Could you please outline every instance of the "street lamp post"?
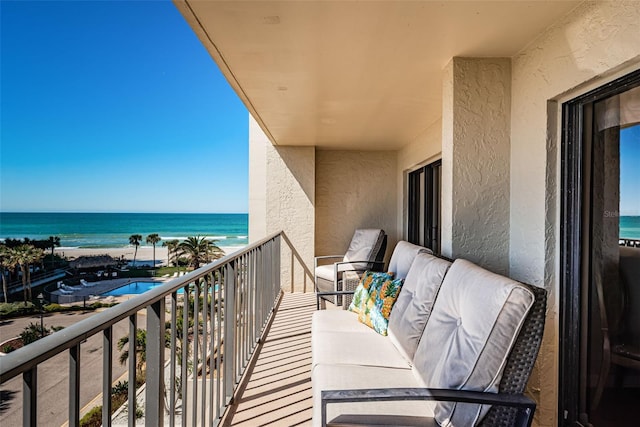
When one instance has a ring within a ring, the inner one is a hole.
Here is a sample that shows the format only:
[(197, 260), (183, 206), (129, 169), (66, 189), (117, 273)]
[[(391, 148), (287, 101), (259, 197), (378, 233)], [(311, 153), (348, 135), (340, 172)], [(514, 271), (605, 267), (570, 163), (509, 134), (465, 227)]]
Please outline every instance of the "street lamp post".
[(43, 309), (44, 297), (42, 293), (39, 293), (36, 298), (38, 299), (40, 306), (40, 325), (41, 339), (44, 335), (43, 314)]

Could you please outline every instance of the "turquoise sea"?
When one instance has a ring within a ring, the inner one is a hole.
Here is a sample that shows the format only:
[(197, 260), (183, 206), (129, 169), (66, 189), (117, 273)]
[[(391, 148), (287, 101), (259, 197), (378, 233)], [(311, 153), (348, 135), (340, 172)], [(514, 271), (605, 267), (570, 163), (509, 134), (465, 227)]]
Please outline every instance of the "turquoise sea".
[(640, 239), (640, 216), (620, 216), (620, 237), (623, 238)]
[(110, 248), (125, 247), (129, 245), (129, 235), (138, 234), (143, 236), (142, 246), (146, 245), (144, 240), (148, 234), (158, 233), (163, 241), (174, 239), (182, 240), (189, 236), (206, 236), (216, 240), (219, 246), (236, 247), (245, 246), (248, 242), (248, 214), (186, 214), (164, 213), (12, 213), (0, 212), (0, 239), (15, 238), (46, 239), (50, 236), (59, 236), (61, 241), (61, 248)]

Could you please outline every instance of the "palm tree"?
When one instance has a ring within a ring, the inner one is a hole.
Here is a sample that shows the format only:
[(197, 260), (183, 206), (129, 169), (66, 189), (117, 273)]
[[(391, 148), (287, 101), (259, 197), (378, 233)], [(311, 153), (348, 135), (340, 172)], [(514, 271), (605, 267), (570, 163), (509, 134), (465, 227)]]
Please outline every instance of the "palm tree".
[(44, 251), (27, 244), (23, 244), (15, 248), (16, 261), (20, 266), (22, 273), (22, 279), (25, 305), (32, 297), (30, 273), (30, 265), (39, 262), (44, 256)]
[(133, 263), (133, 267), (135, 267), (135, 262), (137, 254), (137, 250), (139, 246), (142, 239), (142, 235), (138, 234), (134, 234), (129, 237), (129, 242), (130, 244), (135, 246), (135, 249)]
[[(147, 330), (139, 328), (136, 331), (135, 343), (136, 363), (136, 367), (139, 378), (146, 362), (146, 348)], [(128, 360), (130, 349), (131, 351), (131, 346), (127, 346), (126, 351), (124, 348), (129, 342), (129, 336), (125, 335), (118, 340), (117, 345), (117, 349), (121, 352), (119, 358), (119, 363), (124, 366)], [(171, 327), (171, 323), (165, 323), (165, 347), (170, 348)], [(181, 350), (180, 352), (177, 354), (181, 354)]]
[(51, 247), (51, 264), (53, 268), (54, 262), (54, 250), (56, 246), (59, 247), (60, 245), (60, 237), (56, 236), (49, 236), (48, 243), (50, 249)]
[(167, 263), (169, 267), (171, 260), (171, 254), (173, 253), (177, 253), (179, 242), (177, 239), (173, 239), (175, 240), (170, 240), (162, 242), (162, 246), (166, 246), (168, 249), (168, 258)]
[[(135, 344), (136, 362), (136, 367), (138, 376), (141, 376), (146, 360), (146, 330), (138, 328), (136, 332)], [(122, 351), (129, 342), (129, 336), (127, 335), (120, 338), (117, 343), (117, 349), (121, 352), (120, 354), (119, 361), (121, 365), (125, 365), (128, 360), (131, 346), (128, 346), (127, 350)]]
[(18, 264), (15, 251), (5, 245), (0, 245), (0, 271), (2, 275), (2, 282), (4, 298), (4, 302), (7, 303), (8, 301), (8, 293), (7, 278), (5, 273), (5, 269), (11, 271)]
[(187, 256), (189, 260), (189, 265), (193, 266), (195, 269), (199, 268), (201, 263), (207, 263), (224, 256), (224, 251), (217, 246), (213, 240), (209, 240), (205, 237), (197, 236), (187, 237), (185, 241), (181, 242), (178, 246), (181, 255)]
[(155, 260), (155, 248), (157, 243), (162, 240), (160, 236), (156, 233), (155, 233), (148, 235), (146, 238), (146, 243), (154, 245), (153, 246), (153, 262), (154, 276), (155, 274), (155, 267), (156, 269)]

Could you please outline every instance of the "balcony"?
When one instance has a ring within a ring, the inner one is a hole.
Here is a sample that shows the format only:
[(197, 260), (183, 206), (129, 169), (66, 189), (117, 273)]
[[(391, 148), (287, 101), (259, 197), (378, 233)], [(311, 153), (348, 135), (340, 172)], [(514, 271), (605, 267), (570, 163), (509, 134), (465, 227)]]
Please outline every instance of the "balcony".
[[(3, 420), (25, 425), (50, 425), (58, 416), (72, 425), (78, 425), (82, 415), (94, 405), (102, 405), (101, 425), (219, 425), (254, 425), (274, 422), (289, 425), (305, 424), (311, 420), (310, 341), (310, 318), (315, 306), (313, 294), (285, 293), (281, 290), (281, 242), (289, 243), (284, 233), (278, 233), (209, 265), (70, 326), (0, 359), (0, 381), (3, 392)], [(136, 411), (116, 411), (112, 417), (112, 387), (122, 379), (133, 385), (140, 374), (136, 368), (141, 354), (146, 358), (145, 383), (139, 388), (129, 387), (124, 408), (133, 407), (133, 401), (144, 410), (143, 418), (136, 419)], [(143, 351), (130, 351), (122, 376), (115, 344), (123, 333), (133, 344), (139, 327), (146, 329), (146, 346)], [(89, 382), (103, 391), (98, 398), (87, 391)]]

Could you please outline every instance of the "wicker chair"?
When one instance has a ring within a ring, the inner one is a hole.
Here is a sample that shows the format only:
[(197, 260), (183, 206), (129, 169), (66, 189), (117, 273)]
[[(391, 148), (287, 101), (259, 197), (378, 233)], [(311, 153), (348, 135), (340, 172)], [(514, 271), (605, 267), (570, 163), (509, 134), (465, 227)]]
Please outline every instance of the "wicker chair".
[[(527, 286), (534, 293), (535, 301), (526, 318), (506, 362), (498, 393), (488, 393), (459, 390), (390, 388), (386, 389), (364, 389), (329, 391), (322, 391), (322, 409), (323, 416), (322, 425), (326, 425), (326, 404), (372, 401), (428, 400), (476, 403), (491, 405), (490, 410), (478, 425), (484, 427), (494, 427), (531, 426), (536, 403), (523, 394), (537, 356), (542, 340), (546, 310), (546, 291), (542, 288)], [(435, 425), (435, 421), (423, 419), (420, 425)]]
[[(340, 307), (343, 303), (343, 277), (345, 273), (350, 274), (351, 280), (358, 280), (364, 271), (382, 271), (384, 264), (384, 258), (387, 242), (387, 236), (382, 229), (356, 229), (347, 251), (344, 255), (332, 255), (315, 257), (314, 264), (314, 278), (317, 300), (317, 306), (319, 310), (321, 300), (329, 301)], [(322, 262), (333, 261), (329, 264), (322, 265)]]

